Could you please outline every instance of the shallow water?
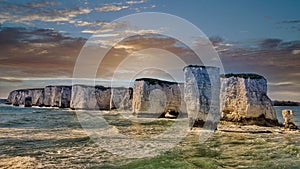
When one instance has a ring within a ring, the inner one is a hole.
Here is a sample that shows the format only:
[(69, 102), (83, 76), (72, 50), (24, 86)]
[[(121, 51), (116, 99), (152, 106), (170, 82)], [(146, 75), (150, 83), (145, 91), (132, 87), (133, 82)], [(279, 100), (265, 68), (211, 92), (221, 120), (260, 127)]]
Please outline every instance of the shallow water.
[[(196, 130), (190, 131), (185, 139), (181, 141), (178, 145), (158, 156), (143, 158), (127, 158), (111, 153), (103, 148), (94, 140), (89, 137), (86, 131), (82, 129), (75, 112), (66, 109), (40, 108), (25, 108), (0, 105), (0, 168), (10, 168), (18, 166), (25, 168), (299, 168), (300, 164), (300, 132), (280, 132), (252, 134), (246, 133), (222, 132), (218, 131), (214, 133), (203, 143), (199, 141), (199, 136)], [(108, 114), (104, 116), (108, 123), (115, 126), (122, 133), (133, 138), (141, 138), (158, 135), (174, 124), (175, 120), (166, 120), (162, 119), (140, 124), (131, 121), (116, 114)], [(300, 111), (299, 107), (275, 107), (278, 114), (279, 121), (282, 121), (281, 114), (281, 109), (289, 108), (295, 111), (295, 122), (299, 127), (299, 119)], [(271, 129), (273, 130), (280, 131), (280, 129)]]

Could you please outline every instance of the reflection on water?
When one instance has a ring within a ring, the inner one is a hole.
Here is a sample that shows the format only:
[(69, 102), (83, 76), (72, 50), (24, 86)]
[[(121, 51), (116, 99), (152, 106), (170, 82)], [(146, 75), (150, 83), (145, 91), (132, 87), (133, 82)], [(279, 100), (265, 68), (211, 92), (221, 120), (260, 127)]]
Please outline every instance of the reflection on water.
[[(167, 152), (157, 157), (137, 159), (130, 159), (119, 156), (106, 151), (90, 139), (79, 123), (75, 113), (69, 110), (33, 108), (21, 108), (2, 105), (0, 108), (0, 168), (10, 168), (18, 165), (24, 168), (130, 168), (298, 168), (300, 165), (300, 132), (280, 133), (281, 132), (255, 134), (245, 133), (223, 132), (217, 131), (203, 144), (199, 144), (199, 138), (195, 131), (190, 132), (186, 138), (178, 145)], [(120, 132), (132, 137), (144, 137), (148, 135), (154, 135), (163, 132), (167, 127), (172, 125), (175, 121), (161, 119), (145, 123), (137, 124), (122, 118), (122, 116), (114, 115), (108, 115), (104, 118), (112, 125), (115, 125)], [(290, 108), (295, 110), (295, 122), (299, 127), (299, 107)], [(281, 111), (282, 107), (276, 107), (276, 110)]]

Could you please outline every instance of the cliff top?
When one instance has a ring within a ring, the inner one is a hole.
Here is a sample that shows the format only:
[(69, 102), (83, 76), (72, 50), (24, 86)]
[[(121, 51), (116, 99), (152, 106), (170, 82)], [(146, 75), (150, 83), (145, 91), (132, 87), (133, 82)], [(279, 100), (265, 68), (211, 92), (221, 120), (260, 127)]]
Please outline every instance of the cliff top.
[(189, 65), (187, 66), (186, 66), (182, 69), (189, 68), (195, 68), (193, 67), (198, 68), (216, 68), (218, 67), (211, 66), (197, 65)]
[(154, 84), (179, 84), (176, 82), (174, 82), (162, 80), (149, 78), (141, 78), (139, 79), (134, 80), (137, 81), (145, 81), (153, 85)]
[(18, 91), (16, 92), (22, 91), (35, 90), (44, 90), (44, 88), (31, 88), (25, 89), (26, 88), (22, 89), (16, 89), (11, 91), (11, 92)]
[(246, 73), (236, 74), (231, 73), (227, 74), (224, 74), (220, 76), (223, 78), (237, 77), (246, 79), (248, 78), (253, 79), (260, 79), (264, 78), (263, 76), (256, 74), (250, 73)]

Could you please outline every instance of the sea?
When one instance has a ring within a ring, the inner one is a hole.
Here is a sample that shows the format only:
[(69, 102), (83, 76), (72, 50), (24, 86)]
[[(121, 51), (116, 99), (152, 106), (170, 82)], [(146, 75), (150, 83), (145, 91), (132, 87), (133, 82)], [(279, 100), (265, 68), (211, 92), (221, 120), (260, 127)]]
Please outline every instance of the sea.
[[(212, 133), (205, 139), (200, 141), (198, 133), (192, 130), (187, 133), (184, 138), (167, 150), (160, 153), (154, 156), (137, 158), (116, 153), (107, 149), (107, 145), (115, 146), (112, 142), (100, 143), (95, 139), (93, 139), (79, 121), (76, 112), (68, 109), (48, 108), (42, 108), (36, 107), (32, 108), (22, 107), (18, 107), (0, 104), (0, 168), (156, 168), (238, 168), (242, 169), (249, 168), (266, 168), (274, 169), (278, 168), (296, 169), (300, 168), (300, 131), (287, 131), (277, 127), (271, 127), (269, 132), (228, 132), (216, 131)], [(158, 135), (162, 133), (174, 124), (177, 120), (158, 119), (145, 123), (140, 123), (136, 121), (132, 121), (114, 113), (106, 112), (105, 118), (107, 123), (115, 126), (115, 130), (131, 137), (130, 141), (135, 141), (135, 139)], [(300, 107), (281, 107), (275, 107), (279, 122), (283, 122), (281, 111), (284, 109), (290, 109), (294, 111), (294, 121), (296, 125), (300, 127)], [(152, 146), (149, 144), (140, 146), (141, 150), (145, 146)], [(160, 148), (158, 144), (153, 149)], [(145, 155), (150, 152), (144, 151)], [(114, 132), (108, 134), (114, 134)]]

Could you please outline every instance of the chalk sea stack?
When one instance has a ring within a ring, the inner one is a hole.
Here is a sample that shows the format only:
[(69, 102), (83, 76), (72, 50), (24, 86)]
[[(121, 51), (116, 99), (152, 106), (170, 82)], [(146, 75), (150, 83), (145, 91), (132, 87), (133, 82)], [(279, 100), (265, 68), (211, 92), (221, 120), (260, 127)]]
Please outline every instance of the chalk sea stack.
[(185, 78), (184, 87), (184, 98), (186, 105), (188, 114), (190, 118), (191, 122), (194, 122), (193, 126), (203, 126), (205, 122), (214, 123), (218, 123), (220, 118), (219, 109), (220, 111), (219, 103), (220, 87), (220, 83), (219, 68), (213, 67), (209, 67), (193, 65), (189, 65), (183, 69)]
[(164, 117), (166, 113), (177, 116), (179, 113), (183, 112), (182, 108), (183, 100), (183, 92), (182, 88), (183, 84), (179, 84), (175, 82), (172, 82), (155, 79), (147, 78), (143, 78), (141, 79), (137, 79), (134, 83), (133, 92), (132, 109), (135, 114), (136, 112), (138, 116), (149, 117)]
[(299, 128), (295, 125), (293, 120), (294, 116), (293, 110), (288, 109), (284, 109), (283, 111), (282, 109), (282, 114), (284, 121), (284, 128), (286, 129), (295, 130)]
[(279, 125), (277, 120), (276, 113), (272, 105), (272, 102), (267, 95), (267, 80), (263, 77), (259, 75), (255, 74), (229, 74), (221, 76), (221, 91), (220, 98), (222, 117), (223, 121), (237, 122), (241, 124), (252, 124), (266, 126), (270, 126)]

